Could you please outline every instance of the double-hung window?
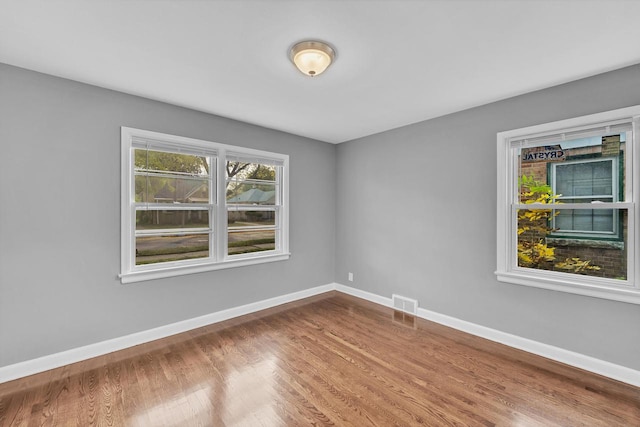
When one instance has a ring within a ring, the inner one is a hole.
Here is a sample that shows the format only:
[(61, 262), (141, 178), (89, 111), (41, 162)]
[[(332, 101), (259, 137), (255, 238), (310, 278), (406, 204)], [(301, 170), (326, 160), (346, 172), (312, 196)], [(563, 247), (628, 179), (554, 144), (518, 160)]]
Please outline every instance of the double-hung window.
[(498, 133), (497, 256), (497, 276), (500, 281), (640, 304), (639, 253), (638, 226), (639, 216), (638, 209), (640, 166), (637, 159), (640, 124), (640, 105), (593, 115)]
[(265, 262), (288, 259), (288, 156), (280, 154), (122, 127), (122, 140), (121, 279), (123, 283)]

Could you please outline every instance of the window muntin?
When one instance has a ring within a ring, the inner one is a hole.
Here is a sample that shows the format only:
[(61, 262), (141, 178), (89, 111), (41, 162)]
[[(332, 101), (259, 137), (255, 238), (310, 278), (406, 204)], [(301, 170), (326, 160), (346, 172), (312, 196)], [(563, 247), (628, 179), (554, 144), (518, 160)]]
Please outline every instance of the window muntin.
[(498, 248), (497, 277), (502, 281), (631, 302), (640, 303), (640, 290), (634, 276), (639, 264), (636, 259), (638, 214), (634, 204), (638, 197), (638, 186), (633, 185), (635, 159), (632, 152), (637, 140), (640, 106), (511, 131), (498, 133)]
[(288, 187), (287, 178), (288, 156), (129, 128), (122, 128), (122, 264), (120, 277), (123, 283), (265, 262), (288, 259)]

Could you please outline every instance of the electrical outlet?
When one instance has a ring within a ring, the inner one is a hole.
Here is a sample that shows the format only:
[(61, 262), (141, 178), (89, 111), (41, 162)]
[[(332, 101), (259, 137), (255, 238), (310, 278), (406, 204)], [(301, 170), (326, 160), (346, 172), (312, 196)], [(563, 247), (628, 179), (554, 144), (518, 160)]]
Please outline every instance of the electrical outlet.
[(348, 280), (352, 282), (353, 282), (353, 274), (354, 273), (350, 272), (348, 274)]

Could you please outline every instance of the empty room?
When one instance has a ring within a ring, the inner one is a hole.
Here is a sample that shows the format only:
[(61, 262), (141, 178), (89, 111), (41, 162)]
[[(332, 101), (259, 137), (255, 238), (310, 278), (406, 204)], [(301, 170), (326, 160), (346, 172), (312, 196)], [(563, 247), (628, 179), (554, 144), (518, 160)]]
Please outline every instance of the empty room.
[(640, 426), (640, 148), (640, 1), (626, 0), (228, 0), (0, 0), (0, 426)]

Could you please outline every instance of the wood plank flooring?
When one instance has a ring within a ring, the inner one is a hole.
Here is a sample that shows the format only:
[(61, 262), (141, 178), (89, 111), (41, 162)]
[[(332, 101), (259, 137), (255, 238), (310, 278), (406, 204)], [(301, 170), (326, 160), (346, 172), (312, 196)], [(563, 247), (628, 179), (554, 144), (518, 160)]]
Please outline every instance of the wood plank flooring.
[(337, 292), (333, 292), (210, 326), (0, 385), (0, 426), (359, 426), (640, 426), (640, 389), (413, 317)]

